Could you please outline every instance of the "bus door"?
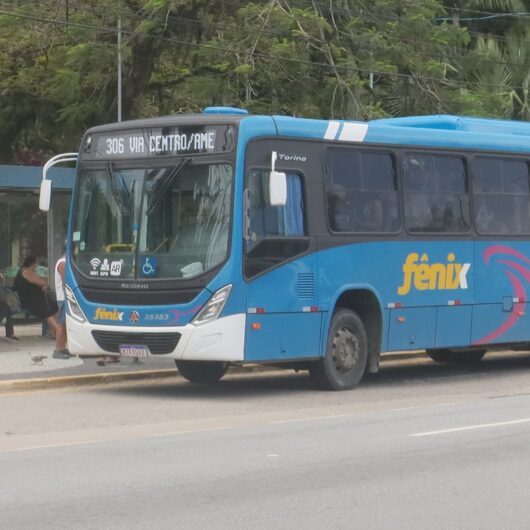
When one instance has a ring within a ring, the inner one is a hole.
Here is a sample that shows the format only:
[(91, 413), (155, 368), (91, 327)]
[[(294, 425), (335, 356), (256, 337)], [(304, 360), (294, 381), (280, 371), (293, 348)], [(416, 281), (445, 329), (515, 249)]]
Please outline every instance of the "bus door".
[(313, 254), (307, 254), (310, 242), (306, 229), (304, 209), (304, 194), (302, 178), (296, 174), (287, 173), (287, 201), (285, 206), (271, 206), (268, 201), (268, 171), (254, 170), (249, 173), (245, 193), (245, 242), (244, 273), (247, 283), (247, 321), (245, 347), (245, 361), (298, 359), (319, 356), (321, 314), (318, 310), (318, 300), (316, 270), (317, 257)]
[(476, 304), (473, 317), (472, 342), (478, 344), (528, 342), (530, 317), (526, 315), (526, 304), (530, 291), (530, 245), (527, 241), (530, 234), (530, 175), (528, 162), (524, 159), (501, 157), (476, 156), (472, 161), (474, 176), (474, 202), (475, 224), (479, 237), (475, 244), (475, 262), (477, 269), (475, 289), (476, 293)]

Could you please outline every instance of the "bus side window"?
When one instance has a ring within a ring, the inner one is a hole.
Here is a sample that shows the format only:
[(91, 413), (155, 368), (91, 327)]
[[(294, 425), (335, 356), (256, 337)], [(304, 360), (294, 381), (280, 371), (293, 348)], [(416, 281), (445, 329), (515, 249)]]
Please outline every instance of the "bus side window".
[(245, 257), (244, 270), (246, 278), (251, 278), (284, 262), (307, 251), (309, 247), (309, 238), (305, 236), (303, 186), (301, 176), (287, 172), (287, 201), (285, 206), (271, 206), (267, 197), (269, 172), (264, 170), (252, 170), (247, 177), (248, 201), (248, 210), (246, 214), (248, 221), (248, 231), (245, 237)]
[(480, 156), (472, 159), (472, 166), (474, 177), (474, 202), (475, 224), (478, 232), (484, 234), (519, 235), (526, 235), (530, 233), (530, 180), (527, 160)]
[(460, 157), (445, 155), (434, 155), (419, 153), (409, 153), (404, 157), (403, 166), (405, 221), (407, 229), (412, 233), (459, 233), (468, 231), (470, 227), (469, 198), (467, 190), (467, 182), (464, 162)]
[(303, 215), (303, 206), (302, 183), (299, 175), (287, 174), (287, 202), (285, 206), (270, 206), (268, 198), (268, 173), (264, 171), (252, 171), (249, 176), (248, 181), (249, 196), (250, 238), (249, 244), (267, 236), (279, 237), (284, 236), (293, 237), (305, 235), (305, 231)]
[(396, 233), (399, 229), (398, 203), (393, 155), (385, 152), (362, 151), (357, 148), (331, 148), (327, 150), (326, 197), (329, 228), (332, 232), (343, 233)]

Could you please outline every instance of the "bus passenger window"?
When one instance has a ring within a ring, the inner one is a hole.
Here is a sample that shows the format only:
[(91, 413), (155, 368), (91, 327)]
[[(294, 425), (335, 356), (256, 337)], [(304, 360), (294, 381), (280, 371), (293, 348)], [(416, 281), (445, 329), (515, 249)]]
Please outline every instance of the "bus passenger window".
[(467, 189), (465, 167), (462, 159), (454, 156), (434, 155), (419, 153), (409, 153), (404, 157), (403, 166), (405, 222), (407, 230), (412, 233), (456, 233), (469, 231), (470, 225), (469, 200)]
[(326, 191), (328, 219), (330, 231), (340, 233), (396, 233), (399, 229), (398, 201), (393, 157), (388, 153), (372, 151), (361, 151), (356, 148), (331, 148), (327, 153)]
[(530, 234), (530, 185), (528, 164), (526, 160), (481, 156), (472, 159), (473, 179), (475, 224), (478, 232), (482, 234), (509, 235), (525, 235)]
[(329, 223), (332, 230), (338, 232), (349, 232), (353, 231), (353, 225), (352, 221), (353, 213), (353, 207), (350, 200), (346, 197), (346, 192), (339, 184), (327, 192)]

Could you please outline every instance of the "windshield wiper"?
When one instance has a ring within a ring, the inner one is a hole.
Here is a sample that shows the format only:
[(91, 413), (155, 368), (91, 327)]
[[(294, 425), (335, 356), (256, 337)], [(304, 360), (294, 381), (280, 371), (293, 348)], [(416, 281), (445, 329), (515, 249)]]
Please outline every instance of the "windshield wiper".
[(152, 196), (147, 209), (147, 217), (151, 214), (158, 203), (167, 190), (171, 185), (175, 179), (189, 162), (191, 161), (191, 158), (185, 158), (168, 173), (164, 177), (160, 179), (159, 184)]
[[(121, 173), (117, 179), (110, 162), (107, 162), (106, 167), (106, 172), (110, 186), (111, 191), (117, 205), (121, 213), (125, 215), (130, 214), (130, 195), (126, 184)], [(119, 177), (119, 185), (118, 183), (118, 179)]]

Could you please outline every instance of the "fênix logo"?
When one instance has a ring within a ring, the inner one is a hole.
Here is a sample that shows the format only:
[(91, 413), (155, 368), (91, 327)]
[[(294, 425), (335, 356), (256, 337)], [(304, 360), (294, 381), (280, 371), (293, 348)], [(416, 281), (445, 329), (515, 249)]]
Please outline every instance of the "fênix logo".
[(122, 321), (124, 313), (117, 310), (118, 309), (109, 310), (102, 308), (98, 307), (95, 312), (94, 320), (105, 320), (118, 321)]
[(419, 291), (428, 290), (445, 290), (468, 289), (467, 274), (471, 265), (470, 263), (459, 263), (455, 262), (456, 257), (454, 253), (447, 254), (447, 263), (429, 263), (429, 257), (425, 252), (420, 258), (418, 253), (409, 253), (403, 266), (403, 283), (398, 289), (398, 295), (405, 295), (409, 293), (412, 287)]

